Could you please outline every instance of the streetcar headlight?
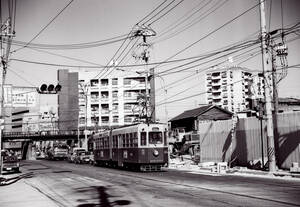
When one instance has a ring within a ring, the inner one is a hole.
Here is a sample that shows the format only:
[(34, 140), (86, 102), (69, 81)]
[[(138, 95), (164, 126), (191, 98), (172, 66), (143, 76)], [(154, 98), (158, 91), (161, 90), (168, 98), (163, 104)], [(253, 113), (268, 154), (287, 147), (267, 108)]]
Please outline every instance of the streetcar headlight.
[(153, 154), (156, 158), (159, 154), (158, 150), (154, 149), (153, 152)]

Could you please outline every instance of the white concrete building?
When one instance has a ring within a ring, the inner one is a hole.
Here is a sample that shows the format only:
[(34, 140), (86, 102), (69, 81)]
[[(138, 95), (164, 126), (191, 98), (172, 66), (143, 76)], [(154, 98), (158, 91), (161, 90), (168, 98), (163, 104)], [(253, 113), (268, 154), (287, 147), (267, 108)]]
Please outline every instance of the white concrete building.
[[(87, 127), (95, 127), (119, 126), (131, 124), (138, 119), (142, 109), (138, 103), (138, 95), (146, 93), (145, 75), (136, 73), (135, 72), (129, 73), (113, 70), (115, 71), (107, 76), (103, 75), (99, 76), (99, 72), (78, 72), (79, 78), (79, 127), (81, 128), (85, 127), (85, 123), (87, 123)], [(148, 82), (148, 91), (150, 88), (150, 82)], [(87, 110), (87, 116), (85, 115)]]
[(217, 68), (206, 72), (206, 97), (207, 103), (219, 106), (230, 111), (234, 113), (244, 111), (249, 109), (249, 99), (259, 98), (263, 97), (263, 82), (262, 78), (258, 74), (258, 73), (245, 68), (237, 67), (225, 67), (223, 68)]

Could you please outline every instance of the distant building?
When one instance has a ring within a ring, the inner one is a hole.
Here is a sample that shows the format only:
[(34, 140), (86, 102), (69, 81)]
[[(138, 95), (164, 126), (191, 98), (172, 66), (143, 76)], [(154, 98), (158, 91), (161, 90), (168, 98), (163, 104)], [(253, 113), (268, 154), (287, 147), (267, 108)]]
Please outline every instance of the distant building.
[[(141, 97), (145, 97), (146, 87), (145, 74), (129, 73), (119, 70), (115, 70), (106, 76), (99, 76), (99, 72), (79, 72), (79, 81), (78, 85), (79, 101), (79, 125), (82, 129), (86, 123), (88, 128), (101, 128), (111, 126), (119, 126), (132, 124), (139, 120), (144, 113), (145, 116), (145, 108), (141, 107), (140, 102), (146, 100)], [(152, 119), (155, 119), (154, 104), (155, 100), (154, 91), (150, 89), (154, 87), (154, 80), (150, 77), (148, 82), (147, 89), (149, 91), (151, 102), (147, 109), (152, 112)]]
[(245, 68), (237, 67), (226, 67), (222, 68), (217, 68), (206, 72), (206, 96), (207, 103), (221, 107), (234, 113), (249, 110), (249, 100), (263, 97), (263, 79), (261, 75)]
[(58, 128), (60, 131), (67, 130), (77, 130), (78, 128), (78, 116), (79, 112), (78, 103), (78, 73), (76, 72), (70, 72), (67, 70), (58, 70), (58, 81), (61, 86), (61, 90), (58, 94)]
[[(5, 121), (4, 130), (6, 132), (30, 132), (49, 131), (56, 130), (57, 116), (57, 94), (48, 94), (46, 95), (37, 93), (36, 87), (30, 87), (14, 86), (8, 84), (4, 86), (4, 117)], [(51, 114), (51, 119), (46, 118), (45, 114)]]
[(294, 98), (279, 98), (278, 101), (278, 109), (279, 107), (278, 111), (279, 113), (291, 111), (300, 111), (300, 99)]
[(171, 122), (171, 130), (172, 130), (176, 128), (184, 128), (186, 132), (195, 130), (199, 130), (198, 129), (199, 122), (213, 121), (220, 120), (225, 120), (230, 119), (232, 118), (232, 114), (231, 112), (220, 107), (215, 105), (206, 105), (201, 107), (185, 111), (177, 116), (171, 119), (169, 122)]

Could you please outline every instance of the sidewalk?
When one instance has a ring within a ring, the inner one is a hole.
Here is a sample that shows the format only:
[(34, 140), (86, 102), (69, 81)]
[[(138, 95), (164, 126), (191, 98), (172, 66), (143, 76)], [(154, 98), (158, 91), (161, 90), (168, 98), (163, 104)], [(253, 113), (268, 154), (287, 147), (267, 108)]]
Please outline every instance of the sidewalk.
[(2, 178), (7, 179), (7, 182), (0, 182), (6, 184), (0, 186), (0, 206), (11, 207), (50, 207), (57, 206), (52, 200), (31, 186), (30, 183), (35, 182), (35, 177), (27, 176), (25, 175), (30, 175), (30, 173), (24, 169), (22, 169), (23, 171), (22, 173), (14, 174), (6, 174), (2, 175)]
[(173, 170), (178, 170), (192, 172), (202, 174), (215, 176), (217, 175), (221, 176), (232, 175), (237, 176), (260, 177), (264, 178), (281, 179), (291, 179), (295, 180), (300, 181), (300, 173), (292, 173), (288, 171), (281, 170), (271, 173), (267, 171), (249, 169), (245, 167), (241, 167), (227, 168), (218, 172), (217, 171), (217, 167), (216, 165), (207, 167), (201, 167), (198, 165), (194, 164), (193, 165), (191, 161), (187, 160), (181, 161), (176, 160), (178, 161), (173, 160), (173, 164), (171, 160), (171, 162), (168, 169)]

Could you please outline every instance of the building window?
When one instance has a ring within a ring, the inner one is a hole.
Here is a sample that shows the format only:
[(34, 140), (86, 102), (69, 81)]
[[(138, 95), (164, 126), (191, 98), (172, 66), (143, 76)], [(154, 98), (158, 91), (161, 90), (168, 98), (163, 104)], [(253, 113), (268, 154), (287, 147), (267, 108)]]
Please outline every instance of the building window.
[(112, 85), (118, 85), (118, 78), (113, 78), (112, 81)]
[(131, 80), (129, 79), (124, 79), (124, 85), (131, 85)]
[(101, 86), (108, 86), (108, 79), (101, 79)]
[(131, 104), (125, 104), (124, 106), (124, 110), (131, 110), (132, 108)]
[(113, 116), (113, 123), (118, 123), (119, 121), (119, 117), (117, 116)]
[(96, 86), (98, 86), (99, 82), (99, 80), (97, 79), (93, 79), (90, 81), (91, 87)]
[(125, 91), (124, 93), (124, 97), (131, 97), (131, 92), (129, 91)]
[(113, 99), (114, 98), (118, 98), (118, 91), (113, 91), (112, 94)]

